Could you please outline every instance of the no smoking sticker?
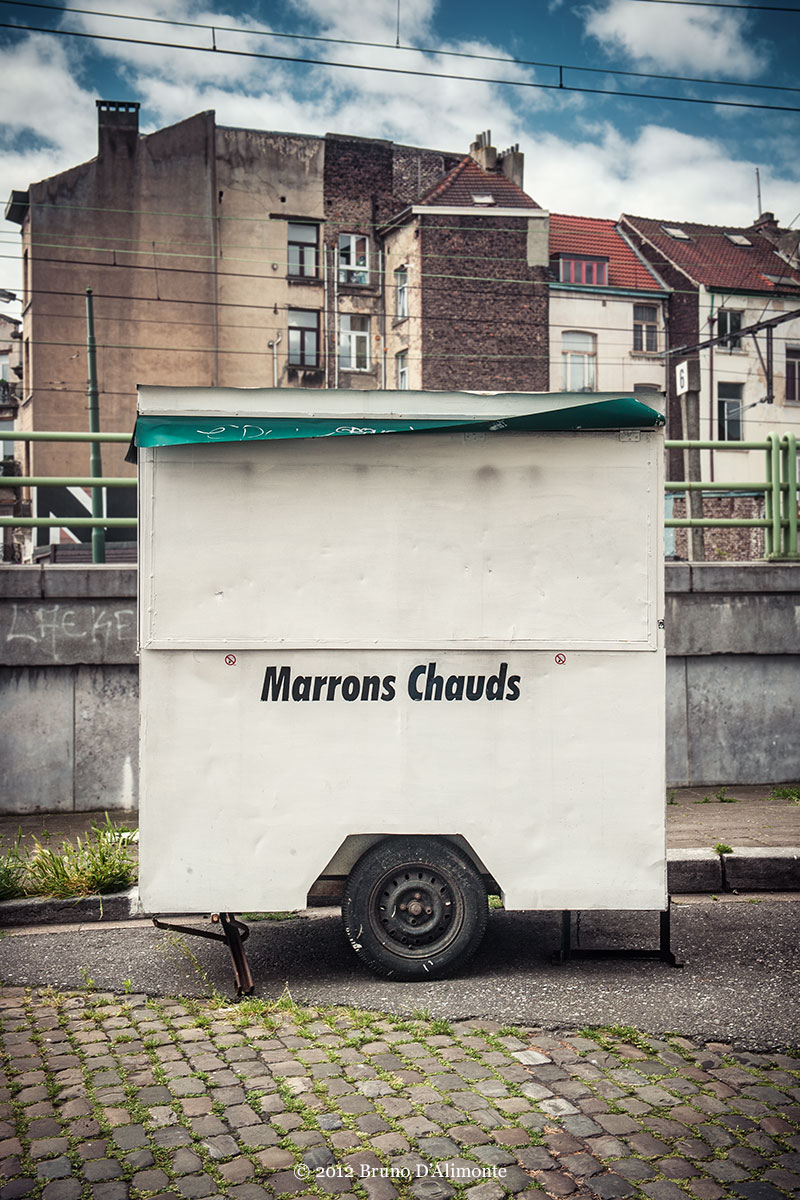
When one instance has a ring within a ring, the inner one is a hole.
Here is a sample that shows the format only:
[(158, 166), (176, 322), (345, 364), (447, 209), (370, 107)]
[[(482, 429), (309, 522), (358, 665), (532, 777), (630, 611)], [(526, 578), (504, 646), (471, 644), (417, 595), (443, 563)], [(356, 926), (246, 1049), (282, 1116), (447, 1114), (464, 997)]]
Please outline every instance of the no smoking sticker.
[(566, 662), (566, 655), (562, 653), (557, 653), (554, 658), (555, 663), (558, 665), (564, 665)]
[(235, 654), (226, 654), (224, 662), (225, 661), (226, 665), (231, 666), (236, 665), (237, 660)]

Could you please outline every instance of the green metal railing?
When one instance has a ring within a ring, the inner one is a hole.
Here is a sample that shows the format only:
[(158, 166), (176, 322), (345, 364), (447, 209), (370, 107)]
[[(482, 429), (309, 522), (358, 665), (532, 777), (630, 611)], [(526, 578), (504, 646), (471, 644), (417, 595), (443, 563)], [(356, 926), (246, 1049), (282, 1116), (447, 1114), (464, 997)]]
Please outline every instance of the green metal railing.
[(723, 450), (727, 451), (760, 450), (765, 453), (765, 480), (752, 482), (708, 481), (668, 481), (665, 486), (668, 493), (698, 491), (702, 493), (759, 493), (764, 496), (765, 514), (763, 518), (730, 517), (726, 518), (703, 517), (666, 518), (666, 528), (696, 528), (759, 527), (765, 529), (765, 557), (772, 559), (798, 559), (798, 467), (796, 435), (772, 432), (762, 441), (667, 440), (665, 444), (668, 450)]
[[(94, 532), (112, 528), (136, 528), (138, 521), (136, 517), (105, 517), (100, 514), (97, 499), (101, 489), (107, 487), (137, 487), (137, 477), (105, 477), (93, 474), (89, 476), (38, 476), (0, 475), (0, 486), (10, 488), (47, 486), (56, 487), (84, 487), (92, 489), (92, 516), (48, 517), (0, 516), (0, 527), (27, 528), (90, 528), (92, 532), (92, 562), (105, 562), (105, 538), (95, 539)], [(76, 431), (3, 431), (3, 441), (70, 443), (89, 443), (96, 446), (100, 443), (129, 444), (131, 435), (123, 433), (107, 433)], [(93, 458), (93, 469), (97, 460)]]
[[(762, 441), (668, 440), (665, 444), (668, 450), (712, 450), (741, 451), (762, 450), (765, 455), (765, 479), (753, 482), (715, 481), (668, 481), (665, 486), (668, 493), (759, 493), (764, 495), (765, 513), (764, 518), (726, 517), (701, 517), (667, 518), (664, 525), (669, 528), (695, 528), (758, 527), (765, 529), (766, 558), (798, 559), (798, 452), (796, 435), (772, 432)], [(137, 487), (136, 477), (56, 476), (0, 476), (0, 486), (13, 488), (48, 486), (99, 488), (112, 487)], [(112, 518), (99, 516), (52, 518), (12, 516), (0, 516), (0, 527), (136, 528), (137, 517)], [(2, 435), (4, 440), (93, 443), (129, 443), (129, 435), (124, 433), (10, 431)]]

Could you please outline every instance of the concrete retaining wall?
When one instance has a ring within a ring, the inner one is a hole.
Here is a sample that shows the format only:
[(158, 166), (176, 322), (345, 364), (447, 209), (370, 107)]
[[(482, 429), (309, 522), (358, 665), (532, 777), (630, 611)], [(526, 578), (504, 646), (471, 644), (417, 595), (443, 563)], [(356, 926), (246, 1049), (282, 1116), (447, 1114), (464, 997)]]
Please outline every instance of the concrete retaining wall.
[[(137, 739), (138, 668), (135, 651), (136, 569), (122, 566), (51, 566), (0, 566), (0, 813), (135, 808), (138, 800)], [(800, 739), (796, 735), (800, 648), (800, 564), (669, 564), (666, 569), (667, 691), (667, 773), (670, 784), (770, 783), (800, 780)]]

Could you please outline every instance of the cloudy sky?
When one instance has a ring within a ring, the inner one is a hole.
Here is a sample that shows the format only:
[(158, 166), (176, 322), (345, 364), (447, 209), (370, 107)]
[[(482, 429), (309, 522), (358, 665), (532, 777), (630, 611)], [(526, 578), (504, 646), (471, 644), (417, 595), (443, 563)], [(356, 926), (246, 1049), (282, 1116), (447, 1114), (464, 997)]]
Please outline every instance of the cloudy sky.
[[(518, 142), (526, 160), (525, 190), (552, 212), (614, 217), (623, 211), (662, 218), (748, 225), (757, 215), (756, 166), (760, 171), (762, 203), (787, 227), (800, 221), (800, 80), (796, 71), (800, 12), (791, 0), (778, 0), (768, 12), (742, 4), (695, 4), (680, 0), (493, 0), (331, 0), (255, 0), (246, 6), (224, 0), (209, 8), (200, 0), (82, 0), (81, 7), (0, 2), (0, 197), (93, 156), (96, 145), (95, 98), (138, 100), (144, 133), (213, 108), (220, 124), (311, 133), (342, 132), (466, 152), (477, 131), (489, 130), (498, 149)], [(18, 226), (2, 223), (0, 287), (17, 288)]]

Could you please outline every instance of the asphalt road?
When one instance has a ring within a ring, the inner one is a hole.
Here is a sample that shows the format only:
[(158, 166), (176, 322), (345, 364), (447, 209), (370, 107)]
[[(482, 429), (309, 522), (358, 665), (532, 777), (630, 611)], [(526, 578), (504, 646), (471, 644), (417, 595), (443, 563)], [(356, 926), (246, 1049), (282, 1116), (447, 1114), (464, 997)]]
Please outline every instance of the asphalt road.
[[(393, 982), (371, 975), (354, 959), (333, 912), (281, 921), (253, 922), (247, 948), (258, 996), (275, 998), (287, 985), (295, 1001), (312, 1004), (350, 1005), (402, 1015), (427, 1008), (433, 1016), (454, 1019), (484, 1017), (512, 1024), (562, 1029), (605, 1024), (628, 1024), (655, 1034), (672, 1031), (701, 1040), (727, 1040), (753, 1049), (800, 1045), (800, 896), (701, 898), (673, 906), (673, 949), (687, 964), (679, 970), (657, 961), (582, 960), (555, 967), (549, 961), (559, 937), (558, 913), (492, 914), (480, 953), (457, 978), (413, 984)], [(213, 987), (230, 995), (233, 982), (226, 948), (207, 940), (163, 933), (146, 922), (18, 931), (0, 938), (0, 981), (12, 985), (142, 992), (154, 995), (208, 995)], [(654, 945), (659, 925), (656, 914), (596, 913), (581, 917), (582, 944)]]

